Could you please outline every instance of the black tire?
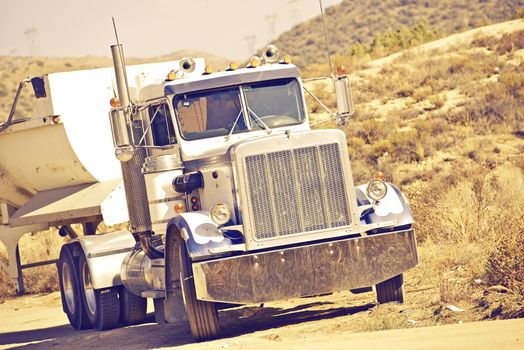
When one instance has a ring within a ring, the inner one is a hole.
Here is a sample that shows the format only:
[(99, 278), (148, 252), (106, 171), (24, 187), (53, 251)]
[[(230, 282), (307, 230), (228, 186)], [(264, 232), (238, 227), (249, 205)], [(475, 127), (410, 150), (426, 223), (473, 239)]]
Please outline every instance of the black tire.
[(402, 303), (404, 302), (403, 275), (401, 274), (385, 281), (381, 282), (376, 285), (377, 299), (379, 304), (391, 302), (395, 302)]
[(120, 306), (117, 287), (113, 287), (98, 289), (94, 289), (91, 283), (91, 273), (86, 258), (82, 255), (79, 261), (79, 267), (80, 275), (79, 281), (83, 301), (85, 305), (86, 312), (89, 319), (94, 328), (98, 330), (105, 330), (114, 328), (119, 325), (120, 317)]
[(78, 265), (69, 249), (64, 246), (61, 251), (57, 265), (63, 310), (66, 314), (69, 321), (72, 327), (77, 330), (80, 330), (92, 328), (92, 326), (87, 315), (81, 294), (78, 275)]
[(197, 341), (202, 341), (217, 338), (220, 332), (220, 328), (216, 304), (212, 302), (201, 301), (196, 298), (196, 292), (194, 284), (193, 273), (191, 263), (188, 256), (186, 248), (184, 243), (179, 245), (181, 273), (181, 282), (185, 305), (189, 324), (192, 335)]
[(147, 306), (147, 299), (136, 295), (128, 291), (124, 286), (120, 286), (119, 289), (120, 311), (120, 322), (124, 325), (132, 325), (140, 323), (144, 321), (146, 316)]

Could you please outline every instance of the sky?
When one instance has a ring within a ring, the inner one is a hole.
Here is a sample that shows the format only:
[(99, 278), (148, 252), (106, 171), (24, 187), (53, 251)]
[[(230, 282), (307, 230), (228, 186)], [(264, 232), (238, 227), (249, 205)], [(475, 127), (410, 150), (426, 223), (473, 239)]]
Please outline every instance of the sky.
[[(319, 0), (127, 0), (0, 0), (0, 55), (25, 56), (29, 55), (48, 56), (110, 56), (110, 46), (116, 42), (111, 17), (115, 16), (120, 44), (124, 44), (126, 57), (145, 57), (160, 56), (184, 49), (193, 49), (233, 59), (247, 59), (252, 53), (249, 47), (261, 48), (281, 33), (290, 29), (293, 25), (320, 14)], [(322, 0), (325, 9), (343, 0)]]

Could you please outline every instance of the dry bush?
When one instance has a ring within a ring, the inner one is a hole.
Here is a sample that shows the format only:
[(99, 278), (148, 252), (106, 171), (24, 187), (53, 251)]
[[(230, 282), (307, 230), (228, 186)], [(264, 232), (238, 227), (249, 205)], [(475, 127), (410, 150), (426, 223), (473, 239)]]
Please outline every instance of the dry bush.
[(432, 95), (429, 99), (430, 102), (438, 109), (444, 106), (447, 99), (446, 95), (442, 94), (434, 94), (436, 95)]
[(518, 67), (504, 66), (501, 72), (499, 82), (491, 82), (483, 86), (477, 86), (475, 96), (468, 100), (462, 108), (450, 112), (445, 115), (446, 119), (451, 123), (460, 125), (473, 126), (478, 134), (487, 134), (497, 132), (505, 133), (519, 130), (524, 123), (524, 114), (521, 107), (524, 103), (524, 64)]
[(375, 119), (370, 119), (364, 121), (357, 127), (355, 132), (357, 137), (361, 138), (367, 144), (372, 144), (379, 140), (381, 140), (386, 137), (390, 130), (388, 126), (385, 122), (378, 121)]
[(496, 52), (501, 55), (509, 53), (524, 48), (524, 30), (515, 32), (504, 34), (496, 45), (495, 48)]
[(364, 152), (365, 141), (359, 137), (355, 136), (349, 136), (347, 139), (348, 150), (350, 155), (351, 160), (352, 159), (362, 159)]
[(426, 119), (418, 119), (414, 121), (413, 126), (418, 132), (420, 134), (427, 134), (432, 136), (436, 136), (448, 131), (450, 131), (450, 127), (448, 123), (444, 119), (440, 118), (428, 118)]
[(458, 245), (447, 242), (437, 242), (432, 241), (424, 244), (420, 252), (423, 252), (421, 265), (425, 275), (425, 281), (437, 286), (439, 293), (440, 301), (444, 303), (457, 303), (469, 299), (473, 290), (472, 281), (482, 276), (487, 255), (486, 248), (480, 245), (468, 243)]
[(433, 91), (432, 87), (428, 85), (424, 86), (422, 86), (414, 90), (412, 96), (418, 103), (427, 99), (432, 95)]
[(495, 248), (489, 255), (486, 265), (486, 278), (489, 283), (493, 285), (502, 285), (510, 289), (516, 293), (524, 296), (524, 224), (522, 229), (513, 231), (509, 230), (505, 230)]
[(524, 191), (524, 175), (519, 168), (512, 166), (500, 167), (491, 171), (476, 165), (466, 163), (459, 169), (455, 168), (450, 175), (434, 178), (419, 194), (415, 194), (411, 202), (415, 217), (418, 239), (423, 242), (429, 239), (440, 241), (460, 243), (485, 242), (496, 242), (503, 234), (502, 230), (508, 228), (509, 223), (522, 222), (523, 218), (524, 199), (521, 195)]
[(395, 160), (407, 163), (416, 162), (420, 161), (430, 154), (429, 144), (425, 142), (425, 135), (419, 134), (416, 130), (413, 129), (405, 131), (396, 131), (390, 134), (388, 138), (393, 147), (391, 154)]

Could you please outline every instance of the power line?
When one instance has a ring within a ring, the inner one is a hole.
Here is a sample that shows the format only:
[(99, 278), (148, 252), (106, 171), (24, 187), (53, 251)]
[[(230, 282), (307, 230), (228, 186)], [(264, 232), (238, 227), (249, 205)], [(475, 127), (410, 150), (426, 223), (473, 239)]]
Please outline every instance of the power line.
[(256, 49), (255, 50), (256, 34), (254, 33), (250, 35), (245, 37), (246, 42), (249, 55), (250, 55), (254, 54)]
[(38, 35), (39, 29), (34, 26), (24, 31), (24, 36), (28, 39), (29, 43), (29, 52), (30, 56), (34, 56), (38, 55), (39, 51), (38, 42)]
[(276, 38), (276, 22), (278, 17), (276, 13), (273, 13), (266, 16), (266, 20), (268, 25), (268, 31), (269, 39), (270, 41)]

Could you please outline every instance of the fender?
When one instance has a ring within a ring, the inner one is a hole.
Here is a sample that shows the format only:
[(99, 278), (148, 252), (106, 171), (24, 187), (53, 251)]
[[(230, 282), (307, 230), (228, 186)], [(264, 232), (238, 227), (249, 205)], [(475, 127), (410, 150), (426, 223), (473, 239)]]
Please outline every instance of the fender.
[(120, 273), (121, 265), (125, 257), (134, 247), (136, 243), (131, 233), (127, 230), (123, 230), (104, 234), (83, 236), (65, 245), (61, 249), (72, 249), (74, 257), (83, 254), (85, 256), (90, 270), (93, 287), (98, 289), (121, 285)]
[(181, 214), (173, 218), (168, 222), (167, 231), (175, 227), (177, 228), (185, 242), (188, 250), (188, 254), (192, 260), (200, 260), (218, 256), (210, 253), (208, 250), (228, 247), (234, 244), (231, 238), (226, 237), (218, 227), (212, 220), (208, 211), (196, 211)]
[[(396, 222), (394, 229), (401, 227), (410, 226), (414, 223), (412, 212), (406, 199), (398, 187), (390, 183), (386, 183), (387, 189), (387, 193), (385, 197), (377, 203), (375, 207), (365, 214), (362, 218), (366, 223), (374, 223), (395, 220)], [(368, 204), (374, 202), (366, 195), (366, 190), (367, 184), (356, 186), (357, 197), (360, 205)], [(392, 228), (386, 228), (387, 232)]]

